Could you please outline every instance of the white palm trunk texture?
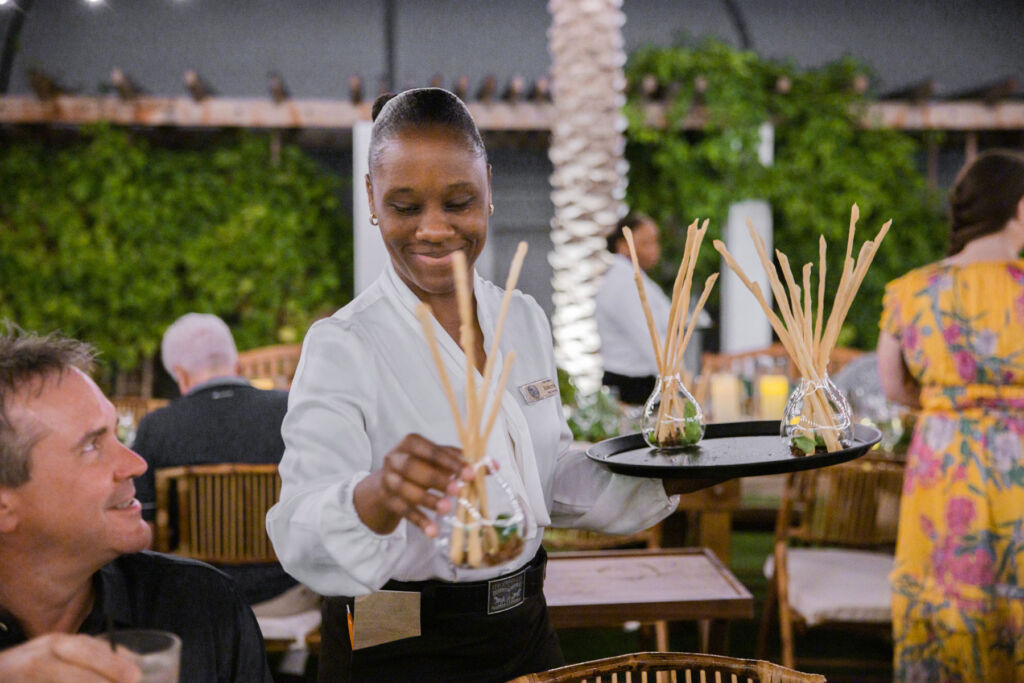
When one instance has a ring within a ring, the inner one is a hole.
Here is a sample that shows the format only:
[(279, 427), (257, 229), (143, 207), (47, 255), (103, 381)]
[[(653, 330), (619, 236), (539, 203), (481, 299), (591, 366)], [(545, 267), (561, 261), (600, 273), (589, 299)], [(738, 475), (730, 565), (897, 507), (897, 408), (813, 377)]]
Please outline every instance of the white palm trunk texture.
[(600, 344), (594, 312), (594, 294), (609, 261), (604, 240), (624, 213), (627, 163), (624, 158), (625, 56), (622, 33), (625, 20), (621, 0), (549, 0), (549, 10), (552, 16), (549, 40), (552, 63), (552, 93), (555, 112), (549, 155), (554, 167), (551, 179), (554, 210), (551, 235), (554, 247), (549, 257), (553, 270), (553, 332), (557, 365), (568, 372), (582, 393), (594, 392), (601, 386), (602, 368), (599, 353)]

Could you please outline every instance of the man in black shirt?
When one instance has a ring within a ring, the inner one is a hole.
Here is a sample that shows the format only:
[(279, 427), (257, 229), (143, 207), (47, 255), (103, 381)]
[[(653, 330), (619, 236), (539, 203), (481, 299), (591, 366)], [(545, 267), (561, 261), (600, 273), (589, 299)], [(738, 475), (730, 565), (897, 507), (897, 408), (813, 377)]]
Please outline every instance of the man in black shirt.
[(139, 669), (129, 660), (111, 652), (108, 644), (88, 636), (104, 632), (110, 623), (116, 628), (154, 628), (175, 632), (182, 640), (181, 681), (271, 682), (257, 623), (230, 578), (210, 566), (152, 553), (141, 553), (151, 538), (135, 496), (133, 478), (145, 472), (146, 462), (116, 439), (116, 412), (90, 377), (92, 348), (75, 340), (0, 332), (0, 680), (138, 681)]

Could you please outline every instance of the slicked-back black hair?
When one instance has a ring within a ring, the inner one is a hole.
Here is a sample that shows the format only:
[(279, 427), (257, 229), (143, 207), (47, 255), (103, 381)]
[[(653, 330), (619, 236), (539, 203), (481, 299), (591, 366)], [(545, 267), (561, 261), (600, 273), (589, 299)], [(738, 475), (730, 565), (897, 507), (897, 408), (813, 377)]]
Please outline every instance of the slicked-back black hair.
[(419, 88), (404, 91), (396, 95), (389, 93), (380, 95), (374, 102), (372, 108), (373, 125), (369, 147), (368, 160), (371, 177), (384, 144), (405, 130), (438, 126), (449, 128), (463, 136), (475, 154), (486, 157), (486, 150), (480, 133), (465, 104), (451, 92), (440, 88)]

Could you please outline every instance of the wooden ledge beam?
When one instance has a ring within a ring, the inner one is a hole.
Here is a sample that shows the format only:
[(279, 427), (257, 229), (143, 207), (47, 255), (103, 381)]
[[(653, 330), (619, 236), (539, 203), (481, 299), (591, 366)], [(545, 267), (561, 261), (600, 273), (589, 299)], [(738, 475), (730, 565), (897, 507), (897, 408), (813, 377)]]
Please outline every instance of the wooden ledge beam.
[[(197, 128), (212, 127), (232, 127), (262, 129), (349, 129), (359, 120), (369, 121), (372, 102), (340, 100), (285, 100), (278, 104), (269, 99), (208, 97), (198, 102), (189, 97), (139, 97), (129, 101), (114, 97), (86, 97), (58, 96), (44, 103), (32, 96), (0, 97), (0, 123), (79, 125), (103, 121), (126, 126), (153, 126)], [(472, 102), (466, 103), (481, 130), (545, 131), (549, 129), (553, 114), (553, 105), (545, 103), (508, 103), (495, 100), (489, 103)]]
[[(371, 103), (365, 100), (306, 100), (290, 99), (277, 103), (269, 99), (208, 97), (198, 102), (189, 97), (159, 97), (141, 96), (127, 101), (115, 96), (87, 97), (60, 95), (44, 102), (32, 96), (0, 96), (0, 123), (78, 125), (103, 121), (129, 126), (158, 126), (196, 128), (211, 127), (234, 127), (260, 129), (349, 129), (359, 120), (370, 120)], [(920, 103), (888, 101), (869, 104), (864, 125), (913, 131), (926, 130), (976, 131), (987, 130), (1024, 130), (1024, 101), (1009, 100), (990, 105), (977, 101), (951, 101)], [(489, 102), (469, 101), (467, 105), (481, 130), (549, 131), (554, 118), (553, 104), (542, 100), (502, 101), (496, 98)], [(643, 106), (647, 119), (653, 125), (664, 127), (667, 104), (651, 102)], [(705, 122), (699, 110), (695, 110), (681, 124), (684, 129), (700, 130)]]
[[(991, 105), (976, 101), (948, 101), (919, 103), (907, 101), (882, 101), (869, 104), (864, 119), (864, 124), (869, 127), (888, 128), (913, 131), (926, 130), (974, 131), (981, 130), (1024, 130), (1024, 101), (1005, 101)], [(651, 103), (644, 106), (645, 117), (649, 124), (659, 127), (666, 126), (667, 105), (660, 103)], [(682, 129), (699, 130), (704, 126), (704, 118), (699, 110), (693, 110), (681, 123)]]

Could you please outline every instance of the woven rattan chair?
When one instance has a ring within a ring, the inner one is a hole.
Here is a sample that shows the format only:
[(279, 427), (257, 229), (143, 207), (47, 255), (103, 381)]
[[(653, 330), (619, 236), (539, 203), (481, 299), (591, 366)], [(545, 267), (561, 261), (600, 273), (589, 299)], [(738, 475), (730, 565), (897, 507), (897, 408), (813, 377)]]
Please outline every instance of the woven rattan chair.
[[(766, 656), (767, 637), (776, 603), (783, 665), (795, 666), (793, 629), (819, 625), (876, 633), (885, 639), (891, 632), (889, 573), (892, 568), (904, 468), (903, 463), (879, 456), (867, 456), (847, 463), (789, 475), (776, 522), (774, 552), (764, 571), (770, 582), (758, 639), (757, 656)], [(838, 666), (852, 663), (833, 661)]]
[(297, 368), (301, 350), (301, 344), (287, 344), (262, 347), (239, 352), (238, 356), (239, 374), (261, 388), (288, 389)]
[(741, 659), (711, 655), (665, 652), (645, 652), (624, 655), (570, 665), (545, 672), (520, 676), (509, 683), (825, 683), (825, 676), (803, 673), (765, 661)]
[[(230, 564), (270, 563), (278, 561), (265, 528), (266, 513), (279, 497), (281, 483), (277, 465), (228, 463), (156, 469), (156, 550), (213, 563)], [(171, 506), (172, 490), (177, 504), (177, 542), (172, 544)]]
[(111, 399), (116, 411), (119, 416), (126, 414), (132, 415), (133, 424), (137, 426), (143, 417), (149, 413), (168, 404), (168, 399), (147, 398), (136, 396), (118, 396)]

